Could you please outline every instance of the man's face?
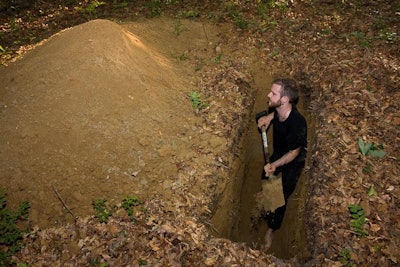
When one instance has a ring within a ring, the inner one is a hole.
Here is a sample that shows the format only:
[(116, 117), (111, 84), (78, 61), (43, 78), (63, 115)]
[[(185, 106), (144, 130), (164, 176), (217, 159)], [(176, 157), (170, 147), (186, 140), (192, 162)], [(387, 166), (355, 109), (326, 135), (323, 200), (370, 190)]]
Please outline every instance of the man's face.
[(281, 89), (281, 85), (276, 84), (272, 84), (271, 90), (269, 94), (268, 93), (269, 103), (269, 107), (272, 108), (273, 108), (281, 106), (281, 97), (280, 93)]

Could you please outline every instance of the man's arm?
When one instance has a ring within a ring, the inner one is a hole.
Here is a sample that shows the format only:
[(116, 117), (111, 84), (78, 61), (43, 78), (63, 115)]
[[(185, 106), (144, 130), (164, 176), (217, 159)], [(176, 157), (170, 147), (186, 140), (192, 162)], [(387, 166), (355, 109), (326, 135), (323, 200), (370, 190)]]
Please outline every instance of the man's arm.
[(262, 126), (266, 126), (264, 127), (268, 128), (270, 124), (274, 117), (274, 113), (271, 113), (265, 116), (260, 117), (257, 122), (258, 127), (261, 128)]
[(301, 147), (299, 147), (294, 150), (291, 150), (284, 155), (282, 157), (275, 161), (266, 165), (265, 165), (264, 169), (267, 175), (271, 174), (271, 173), (275, 172), (276, 168), (289, 163), (293, 161), (300, 153), (301, 149)]

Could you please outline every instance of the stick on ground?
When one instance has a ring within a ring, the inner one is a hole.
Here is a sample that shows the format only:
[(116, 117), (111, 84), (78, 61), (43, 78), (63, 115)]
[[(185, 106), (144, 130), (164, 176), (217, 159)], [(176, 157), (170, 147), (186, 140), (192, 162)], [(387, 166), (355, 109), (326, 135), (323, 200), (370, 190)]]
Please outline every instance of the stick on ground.
[(53, 190), (56, 194), (58, 198), (66, 209), (67, 209), (68, 213), (69, 213), (75, 218), (76, 218), (72, 211), (69, 208), (64, 201), (61, 196), (58, 192), (54, 185), (52, 185)]

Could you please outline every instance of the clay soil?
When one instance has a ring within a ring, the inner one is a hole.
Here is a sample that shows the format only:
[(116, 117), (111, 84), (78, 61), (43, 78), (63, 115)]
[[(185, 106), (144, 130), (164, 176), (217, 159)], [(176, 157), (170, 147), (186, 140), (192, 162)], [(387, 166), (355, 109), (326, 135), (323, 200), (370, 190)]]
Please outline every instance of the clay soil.
[[(145, 15), (154, 14), (150, 6), (129, 3), (119, 11), (107, 5), (89, 14), (70, 6), (37, 3), (29, 9), (21, 9), (16, 20), (14, 11), (4, 11), (1, 29), (9, 35), (2, 35), (2, 67), (0, 71), (0, 186), (7, 191), (8, 208), (17, 209), (19, 201), (28, 200), (31, 206), (28, 222), (20, 226), (28, 231), (23, 240), (24, 248), (12, 258), (14, 262), (41, 266), (340, 266), (348, 264), (394, 266), (400, 262), (399, 245), (399, 126), (399, 36), (397, 7), (382, 0), (361, 6), (348, 0), (340, 5), (325, 1), (295, 1), (283, 8), (262, 10), (259, 3), (232, 3), (221, 8), (218, 3), (204, 1), (204, 5), (165, 6), (165, 15), (151, 18)], [(302, 83), (301, 108), (309, 123), (309, 157), (305, 171), (290, 202), (287, 215), (270, 251), (263, 251), (262, 235), (266, 224), (251, 225), (253, 194), (260, 189), (259, 177), (262, 149), (253, 114), (266, 107), (266, 94), (272, 77), (290, 76)], [(363, 228), (369, 235), (363, 236), (351, 224), (349, 204), (362, 205), (367, 218)], [(92, 204), (101, 199), (106, 201), (107, 208), (112, 214), (107, 223), (100, 223)], [(357, 137), (386, 152), (384, 158), (360, 153)], [(140, 200), (130, 216), (120, 204), (131, 195)], [(200, 15), (194, 18), (182, 15), (182, 10), (198, 10)], [(193, 92), (198, 94), (198, 105), (194, 105)], [(75, 5), (89, 6), (89, 0)], [(380, 21), (372, 15), (379, 14)]]

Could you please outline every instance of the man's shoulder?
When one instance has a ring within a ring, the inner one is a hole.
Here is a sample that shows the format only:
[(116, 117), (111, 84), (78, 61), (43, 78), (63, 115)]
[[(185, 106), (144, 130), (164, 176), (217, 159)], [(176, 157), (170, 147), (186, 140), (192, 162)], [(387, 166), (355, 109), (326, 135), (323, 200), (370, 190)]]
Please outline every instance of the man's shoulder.
[(293, 114), (298, 117), (300, 117), (305, 120), (305, 118), (303, 114), (298, 110), (296, 105), (293, 105), (292, 108)]

